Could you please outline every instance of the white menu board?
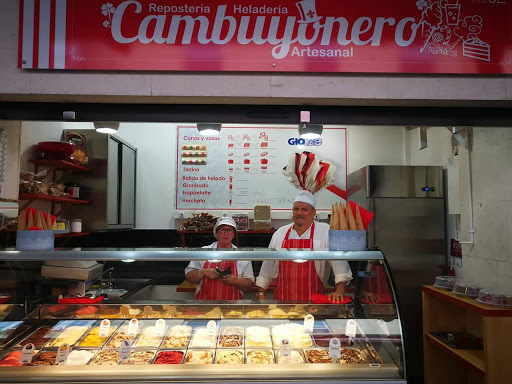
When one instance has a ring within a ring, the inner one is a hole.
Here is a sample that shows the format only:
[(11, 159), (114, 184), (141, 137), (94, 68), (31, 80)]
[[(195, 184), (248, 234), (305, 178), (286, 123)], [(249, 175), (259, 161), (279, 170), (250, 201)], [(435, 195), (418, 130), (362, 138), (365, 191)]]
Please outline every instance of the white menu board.
[[(293, 154), (306, 151), (314, 153), (319, 160), (328, 162), (336, 167), (334, 185), (346, 191), (347, 163), (347, 144), (345, 128), (324, 128), (321, 139), (305, 141), (299, 139), (297, 127), (223, 127), (218, 136), (201, 136), (196, 127), (179, 126), (177, 141), (176, 192), (176, 210), (210, 210), (235, 211), (252, 210), (255, 205), (270, 205), (272, 210), (290, 210), (296, 195), (299, 191), (282, 172)], [(317, 201), (317, 210), (330, 210), (332, 202), (341, 201), (340, 197), (324, 188), (315, 194)]]

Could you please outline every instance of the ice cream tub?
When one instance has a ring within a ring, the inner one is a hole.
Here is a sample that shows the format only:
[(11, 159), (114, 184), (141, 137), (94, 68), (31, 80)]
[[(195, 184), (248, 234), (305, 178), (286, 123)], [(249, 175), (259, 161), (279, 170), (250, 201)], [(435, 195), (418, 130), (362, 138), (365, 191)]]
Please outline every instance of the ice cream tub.
[(334, 251), (359, 251), (367, 249), (366, 238), (366, 230), (329, 230), (329, 250)]
[(158, 354), (153, 362), (153, 364), (157, 365), (164, 364), (168, 365), (173, 364), (182, 364), (184, 359), (185, 354), (186, 350), (160, 350)]
[(54, 239), (55, 235), (53, 230), (17, 230), (16, 249), (25, 251), (36, 250), (54, 250)]

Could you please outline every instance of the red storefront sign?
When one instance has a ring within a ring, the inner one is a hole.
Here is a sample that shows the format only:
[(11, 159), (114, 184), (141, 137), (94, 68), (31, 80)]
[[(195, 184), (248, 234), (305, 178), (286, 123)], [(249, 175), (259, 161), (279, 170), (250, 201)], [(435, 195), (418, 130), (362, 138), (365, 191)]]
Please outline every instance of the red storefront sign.
[(39, 69), (220, 71), (437, 73), (512, 73), (512, 0), (367, 0), (363, 1), (345, 0), (175, 0), (21, 0), (20, 15), (19, 67)]

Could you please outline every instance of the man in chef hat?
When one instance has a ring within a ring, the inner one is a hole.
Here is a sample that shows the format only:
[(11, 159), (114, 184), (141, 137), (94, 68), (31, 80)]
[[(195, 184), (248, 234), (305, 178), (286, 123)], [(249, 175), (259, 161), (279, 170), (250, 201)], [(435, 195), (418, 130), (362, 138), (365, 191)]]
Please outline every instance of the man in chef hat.
[[(258, 288), (257, 298), (261, 300), (265, 298), (265, 293), (274, 277), (276, 281), (276, 288), (274, 292), (274, 299), (286, 301), (299, 300), (311, 300), (312, 294), (323, 294), (332, 267), (336, 285), (335, 291), (329, 294), (329, 299), (337, 303), (344, 299), (345, 286), (352, 278), (351, 269), (346, 261), (316, 261), (308, 260), (304, 262), (288, 261), (264, 261), (256, 281)], [(303, 190), (299, 192), (294, 201), (292, 211), (293, 222), (278, 229), (272, 237), (269, 248), (328, 250), (328, 238), (329, 224), (314, 221), (316, 200), (311, 192)]]
[[(221, 260), (223, 261), (191, 261), (185, 270), (186, 279), (189, 283), (198, 284), (195, 297), (198, 300), (239, 300), (243, 298), (242, 292), (246, 291), (252, 287), (254, 280), (252, 265), (250, 261)], [(213, 229), (213, 233), (217, 241), (203, 248), (219, 248), (224, 249), (235, 248), (237, 247), (231, 243), (236, 234), (236, 224), (231, 217), (221, 217), (217, 222)]]

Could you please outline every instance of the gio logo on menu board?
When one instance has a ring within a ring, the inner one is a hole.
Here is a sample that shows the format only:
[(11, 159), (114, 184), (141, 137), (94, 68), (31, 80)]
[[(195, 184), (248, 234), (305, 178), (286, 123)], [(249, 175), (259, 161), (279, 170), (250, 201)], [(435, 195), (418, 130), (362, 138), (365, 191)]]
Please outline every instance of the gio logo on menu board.
[(322, 144), (322, 139), (320, 138), (311, 139), (297, 138), (289, 138), (288, 140), (288, 144), (294, 146), (292, 145), (312, 146), (321, 146)]

